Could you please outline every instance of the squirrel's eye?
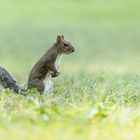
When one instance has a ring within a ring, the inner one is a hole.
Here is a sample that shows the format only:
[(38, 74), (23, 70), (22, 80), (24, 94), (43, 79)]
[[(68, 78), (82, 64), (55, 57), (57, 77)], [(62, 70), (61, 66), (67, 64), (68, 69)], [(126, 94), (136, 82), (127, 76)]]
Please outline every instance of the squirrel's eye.
[(64, 46), (68, 46), (68, 44), (64, 43)]

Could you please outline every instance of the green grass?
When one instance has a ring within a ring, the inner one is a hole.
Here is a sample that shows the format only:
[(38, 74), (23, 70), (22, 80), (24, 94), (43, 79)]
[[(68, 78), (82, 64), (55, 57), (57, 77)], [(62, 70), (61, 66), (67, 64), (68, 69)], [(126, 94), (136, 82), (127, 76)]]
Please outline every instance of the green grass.
[(98, 74), (93, 76), (93, 78), (88, 78), (91, 76), (87, 76), (71, 78), (66, 77), (62, 79), (57, 83), (55, 87), (54, 92), (46, 96), (35, 94), (31, 94), (27, 96), (17, 95), (7, 91), (3, 91), (1, 94), (1, 100), (0, 104), (1, 108), (0, 124), (1, 128), (1, 139), (9, 139), (9, 134), (11, 139), (77, 139), (103, 139), (139, 139), (140, 117), (139, 107), (140, 97), (140, 87), (139, 89), (140, 76), (136, 75), (119, 75), (115, 76), (103, 73)]
[(48, 95), (30, 94), (26, 96), (16, 94), (8, 90), (0, 90), (0, 140), (25, 140), (36, 140), (40, 139), (45, 140), (54, 140), (58, 139), (63, 140), (100, 140), (104, 139), (127, 140), (139, 140), (140, 120), (140, 61), (140, 54), (139, 39), (140, 29), (139, 6), (140, 2), (137, 0), (120, 0), (116, 1), (92, 0), (71, 1), (63, 0), (58, 1), (30, 0), (19, 1), (15, 0), (2, 0), (0, 4), (0, 64), (9, 70), (21, 85), (26, 86), (27, 78), (32, 67), (38, 59), (54, 42), (57, 34), (64, 34), (66, 39), (74, 45), (76, 50), (75, 53), (63, 57), (61, 67), (62, 71), (60, 76), (54, 80), (54, 91)]

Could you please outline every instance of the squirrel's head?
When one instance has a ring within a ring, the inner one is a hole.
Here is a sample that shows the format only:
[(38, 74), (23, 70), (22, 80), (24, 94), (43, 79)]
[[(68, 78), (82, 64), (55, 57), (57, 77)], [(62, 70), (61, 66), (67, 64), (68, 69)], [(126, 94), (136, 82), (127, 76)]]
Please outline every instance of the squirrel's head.
[(62, 35), (63, 36), (58, 35), (56, 41), (56, 46), (57, 48), (60, 53), (69, 54), (74, 52), (75, 50), (71, 43), (67, 42), (69, 41), (64, 40), (64, 36)]

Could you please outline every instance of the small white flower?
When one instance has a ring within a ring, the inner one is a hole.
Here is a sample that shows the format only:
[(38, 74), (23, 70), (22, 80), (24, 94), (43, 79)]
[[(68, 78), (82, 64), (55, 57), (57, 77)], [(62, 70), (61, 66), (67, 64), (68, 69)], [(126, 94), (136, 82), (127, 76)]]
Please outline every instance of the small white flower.
[(90, 119), (98, 113), (98, 109), (96, 108), (93, 109), (88, 113), (87, 118)]

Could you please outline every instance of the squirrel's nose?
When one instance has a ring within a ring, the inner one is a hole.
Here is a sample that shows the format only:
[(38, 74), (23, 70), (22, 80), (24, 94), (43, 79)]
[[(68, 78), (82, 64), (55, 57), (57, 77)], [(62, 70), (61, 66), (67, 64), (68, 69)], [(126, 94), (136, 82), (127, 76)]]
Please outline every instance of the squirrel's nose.
[(74, 52), (75, 50), (73, 46), (71, 51)]
[(72, 49), (72, 53), (73, 52), (76, 50)]
[(73, 48), (72, 47), (71, 52), (74, 52), (76, 50)]

